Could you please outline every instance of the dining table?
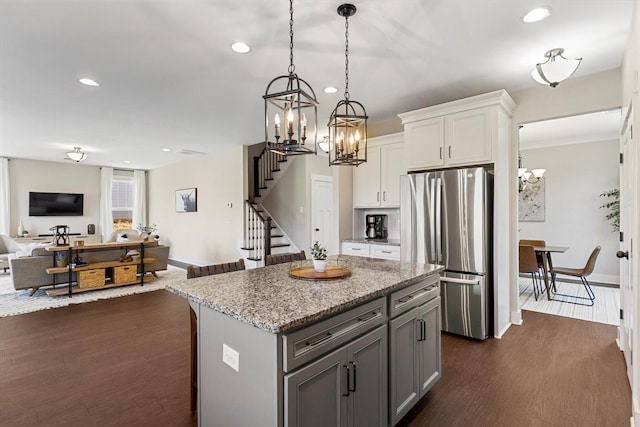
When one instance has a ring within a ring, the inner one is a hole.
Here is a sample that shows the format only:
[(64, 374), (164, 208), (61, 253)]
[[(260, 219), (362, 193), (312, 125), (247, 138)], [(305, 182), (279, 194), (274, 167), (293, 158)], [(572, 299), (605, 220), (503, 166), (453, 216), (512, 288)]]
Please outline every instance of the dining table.
[[(542, 254), (542, 260), (544, 275), (544, 281), (548, 300), (551, 300), (550, 289), (549, 272), (553, 269), (553, 265), (551, 257), (551, 253), (564, 253), (570, 248), (565, 246), (560, 246), (548, 245), (540, 246), (534, 245), (533, 248), (536, 254)], [(554, 292), (555, 290), (555, 280), (552, 285), (554, 286)]]

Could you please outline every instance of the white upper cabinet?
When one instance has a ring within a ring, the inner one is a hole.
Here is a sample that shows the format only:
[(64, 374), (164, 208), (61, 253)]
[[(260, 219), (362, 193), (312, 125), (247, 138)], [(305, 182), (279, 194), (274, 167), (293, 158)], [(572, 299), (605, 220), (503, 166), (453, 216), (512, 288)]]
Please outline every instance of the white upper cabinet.
[(502, 124), (511, 117), (515, 104), (505, 90), (493, 92), (418, 110), (398, 115), (405, 126), (405, 152), (409, 171), (413, 171), (493, 163), (499, 139), (499, 130)]
[(399, 177), (407, 172), (407, 168), (405, 162), (403, 134), (399, 133), (382, 137), (372, 138), (368, 141), (367, 161), (354, 169), (354, 208), (382, 207), (400, 207)]

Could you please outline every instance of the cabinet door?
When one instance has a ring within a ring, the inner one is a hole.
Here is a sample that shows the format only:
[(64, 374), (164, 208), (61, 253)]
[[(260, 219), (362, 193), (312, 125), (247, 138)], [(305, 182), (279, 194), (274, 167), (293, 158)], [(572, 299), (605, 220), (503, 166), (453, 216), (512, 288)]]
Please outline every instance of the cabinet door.
[(395, 425), (415, 404), (419, 399), (419, 393), (418, 335), (417, 322), (419, 306), (398, 317), (390, 321), (390, 340), (389, 355), (390, 361), (389, 365), (390, 373), (390, 417), (391, 425)]
[(421, 170), (445, 165), (444, 164), (444, 117), (437, 117), (431, 119), (423, 120), (405, 125), (405, 139), (407, 166), (409, 170)]
[(447, 165), (468, 165), (473, 164), (488, 163), (492, 161), (492, 124), (491, 116), (493, 111), (491, 107), (485, 107), (453, 114), (446, 117), (446, 161)]
[(364, 427), (387, 426), (387, 327), (384, 325), (350, 344), (347, 349), (351, 378), (351, 390), (348, 408), (349, 426), (358, 427)]
[(420, 357), (419, 361), (420, 365), (420, 397), (423, 397), (441, 377), (441, 318), (440, 297), (438, 297), (419, 307), (419, 320), (423, 322), (424, 334), (424, 340), (420, 341)]
[(322, 358), (315, 362), (295, 372), (284, 377), (285, 426), (290, 427), (298, 426), (303, 427), (321, 427), (338, 426), (345, 427), (347, 423), (347, 407), (344, 394), (346, 394), (346, 368), (347, 364), (346, 349), (343, 348)]
[(381, 198), (380, 189), (380, 147), (368, 148), (367, 155), (367, 162), (361, 164), (354, 169), (354, 207), (379, 207)]
[(407, 172), (405, 165), (404, 150), (403, 144), (392, 144), (381, 147), (381, 206), (388, 207), (400, 207), (400, 188), (399, 177)]

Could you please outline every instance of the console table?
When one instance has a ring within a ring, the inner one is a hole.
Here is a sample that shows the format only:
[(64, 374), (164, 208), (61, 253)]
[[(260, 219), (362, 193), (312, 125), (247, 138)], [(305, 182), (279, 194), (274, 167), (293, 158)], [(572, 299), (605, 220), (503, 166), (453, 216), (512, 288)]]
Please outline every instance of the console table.
[[(144, 285), (145, 279), (145, 264), (157, 262), (155, 258), (145, 258), (144, 253), (145, 245), (152, 242), (139, 241), (134, 242), (118, 242), (77, 246), (54, 246), (46, 247), (45, 250), (53, 253), (53, 266), (46, 269), (47, 274), (54, 275), (68, 273), (67, 289), (54, 289), (47, 292), (48, 296), (55, 296), (67, 294), (70, 298), (75, 293), (136, 284)], [(72, 262), (80, 253), (95, 250), (121, 250), (125, 254), (132, 249), (140, 249), (140, 259), (135, 261), (122, 262), (118, 260), (77, 265)], [(55, 254), (60, 252), (67, 252), (69, 264), (65, 267), (56, 267)], [(73, 272), (76, 276), (78, 287), (73, 287)], [(138, 265), (141, 265), (141, 273), (138, 278)], [(82, 280), (86, 280), (86, 286), (83, 286)], [(152, 277), (146, 280), (154, 280)]]

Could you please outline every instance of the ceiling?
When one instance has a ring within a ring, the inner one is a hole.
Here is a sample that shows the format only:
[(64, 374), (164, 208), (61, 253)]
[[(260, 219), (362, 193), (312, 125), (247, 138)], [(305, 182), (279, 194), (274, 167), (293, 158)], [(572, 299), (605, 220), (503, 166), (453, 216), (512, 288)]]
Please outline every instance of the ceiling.
[[(63, 162), (64, 153), (77, 145), (90, 155), (84, 164), (150, 169), (188, 158), (179, 149), (209, 153), (240, 144), (254, 144), (264, 139), (262, 96), (270, 79), (288, 72), (288, 2), (284, 0), (0, 0), (0, 152), (2, 156)], [(365, 105), (372, 123), (396, 119), (398, 113), (503, 88), (510, 92), (536, 86), (529, 73), (549, 48), (564, 47), (566, 57), (584, 57), (575, 77), (620, 67), (629, 31), (633, 0), (550, 0), (543, 3), (552, 7), (552, 15), (541, 23), (525, 24), (519, 19), (530, 9), (541, 4), (535, 0), (356, 0), (357, 14), (350, 19), (350, 96)], [(321, 132), (344, 89), (344, 20), (335, 13), (340, 0), (294, 0), (294, 59), (297, 74), (313, 86), (319, 102), (318, 122)], [(254, 48), (244, 56), (233, 52), (229, 46), (240, 39)], [(98, 80), (100, 87), (87, 87), (77, 82), (82, 76)], [(322, 88), (332, 85), (339, 88), (338, 94), (324, 94)]]
[(614, 109), (605, 111), (547, 120), (522, 125), (519, 132), (519, 142), (520, 150), (534, 149), (554, 146), (576, 144), (603, 141), (617, 140), (620, 134), (621, 118), (621, 109)]

